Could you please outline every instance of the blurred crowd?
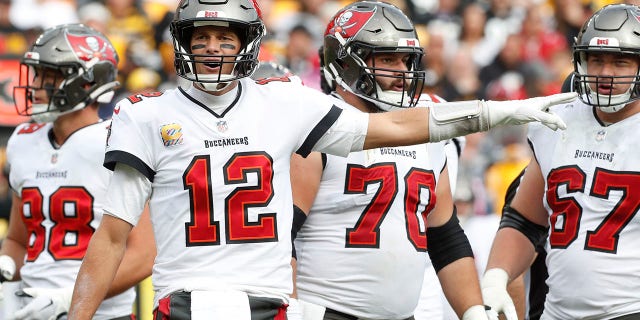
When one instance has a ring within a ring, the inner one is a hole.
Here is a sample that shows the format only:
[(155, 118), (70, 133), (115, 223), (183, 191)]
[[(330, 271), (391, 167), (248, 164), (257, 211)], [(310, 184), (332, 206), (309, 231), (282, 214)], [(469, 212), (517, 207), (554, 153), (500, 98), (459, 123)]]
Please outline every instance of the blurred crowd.
[[(427, 75), (425, 92), (439, 95), (449, 101), (473, 99), (507, 100), (559, 93), (564, 78), (572, 71), (571, 45), (583, 22), (596, 10), (607, 4), (622, 2), (640, 4), (640, 0), (613, 1), (609, 0), (387, 0), (405, 11), (417, 26), (421, 43), (427, 53), (422, 62)], [(115, 101), (134, 92), (163, 90), (181, 81), (175, 75), (169, 26), (178, 0), (0, 0), (0, 58), (19, 58), (27, 49), (27, 45), (44, 29), (61, 23), (82, 22), (103, 32), (112, 40), (120, 56), (119, 73), (121, 87)], [(302, 78), (306, 85), (316, 88), (320, 87), (318, 50), (328, 21), (338, 9), (353, 0), (258, 0), (269, 35), (264, 41), (260, 59), (274, 61), (284, 65)], [(461, 163), (456, 200), (472, 205), (474, 215), (499, 212), (506, 187), (525, 165), (529, 155), (524, 126), (468, 135)], [(5, 176), (0, 175), (0, 214), (8, 214), (7, 203), (10, 199)], [(0, 133), (0, 150), (12, 129), (5, 124)], [(108, 119), (114, 105), (105, 105), (100, 115)], [(4, 156), (0, 151), (0, 166)], [(10, 92), (5, 88), (1, 95)]]

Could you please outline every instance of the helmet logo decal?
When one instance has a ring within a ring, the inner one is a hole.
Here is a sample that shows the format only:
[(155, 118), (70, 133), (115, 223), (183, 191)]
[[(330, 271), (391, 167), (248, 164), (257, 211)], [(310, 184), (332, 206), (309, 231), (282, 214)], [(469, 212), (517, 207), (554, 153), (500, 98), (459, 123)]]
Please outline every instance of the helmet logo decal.
[(67, 40), (69, 44), (78, 58), (79, 60), (88, 61), (94, 58), (99, 58), (99, 60), (105, 60), (110, 62), (114, 65), (117, 65), (116, 54), (113, 47), (101, 37), (89, 36), (79, 36), (67, 34)]
[(196, 17), (201, 18), (222, 18), (227, 16), (225, 12), (221, 11), (203, 10), (204, 11), (199, 11), (196, 15)]
[(348, 9), (338, 14), (334, 20), (330, 22), (324, 35), (338, 33), (345, 39), (353, 37), (358, 34), (358, 33), (368, 21), (372, 18), (376, 11), (375, 7), (372, 11), (359, 11)]
[(24, 59), (37, 60), (35, 61), (40, 60), (40, 54), (37, 52), (26, 52), (24, 55)]
[(604, 37), (593, 37), (589, 42), (589, 46), (597, 46), (616, 47), (620, 47), (618, 39), (614, 38)]
[(418, 39), (412, 38), (400, 38), (398, 41), (397, 45), (400, 47), (420, 47), (420, 45)]

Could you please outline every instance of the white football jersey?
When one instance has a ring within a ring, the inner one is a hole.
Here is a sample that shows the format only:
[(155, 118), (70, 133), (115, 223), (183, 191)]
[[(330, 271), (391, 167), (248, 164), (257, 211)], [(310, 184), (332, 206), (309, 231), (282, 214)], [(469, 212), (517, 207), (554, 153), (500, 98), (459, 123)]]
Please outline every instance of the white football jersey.
[[(62, 146), (55, 148), (50, 135), (52, 124), (23, 124), (18, 126), (8, 141), (7, 150), (7, 157), (10, 168), (10, 183), (13, 190), (22, 198), (22, 219), (29, 234), (29, 241), (24, 265), (20, 270), (25, 287), (55, 288), (72, 287), (91, 237), (101, 221), (105, 196), (111, 172), (102, 166), (109, 122), (101, 122), (80, 129), (72, 134)], [(135, 295), (134, 288), (124, 293), (104, 301), (95, 315), (95, 319), (109, 319), (131, 314)]]
[[(435, 190), (437, 182), (446, 162), (443, 142), (402, 147), (389, 147), (353, 152), (346, 158), (327, 155), (319, 189), (313, 206), (295, 241), (297, 256), (297, 286), (299, 299), (326, 307), (361, 318), (374, 319), (403, 319), (413, 315), (420, 295), (425, 269), (430, 262), (426, 250), (425, 218), (435, 204)], [(435, 294), (436, 302), (440, 303), (439, 296)], [(441, 290), (438, 285), (433, 290)]]
[(550, 216), (550, 227), (546, 261), (549, 273), (547, 283), (549, 287), (544, 312), (545, 319), (608, 319), (640, 311), (640, 217), (637, 213), (640, 203), (640, 149), (637, 144), (640, 139), (640, 113), (617, 123), (606, 126), (595, 117), (593, 109), (578, 100), (568, 104), (554, 107), (552, 111), (560, 116), (567, 124), (567, 130), (552, 131), (540, 124), (529, 124), (529, 137), (535, 156), (539, 163), (546, 181), (546, 195), (544, 201)]
[[(357, 125), (366, 128), (367, 118), (354, 112), (349, 115), (336, 105), (343, 103), (316, 90), (299, 85), (278, 81), (256, 83), (249, 79), (241, 79), (239, 83), (236, 100), (221, 114), (217, 114), (192, 96), (201, 93), (192, 87), (186, 91), (180, 88), (164, 92), (134, 95), (118, 103), (115, 109), (105, 160), (107, 167), (122, 162), (136, 169), (149, 178), (152, 184), (152, 192), (149, 204), (158, 252), (153, 270), (153, 284), (157, 293), (156, 300), (175, 290), (226, 286), (284, 297), (292, 292), (291, 253), (290, 234), (293, 208), (290, 181), (290, 157), (295, 152), (306, 155), (321, 141), (333, 148), (350, 150), (350, 130), (332, 131), (333, 127), (345, 128)], [(138, 217), (131, 218), (130, 213), (112, 212), (116, 216), (135, 224)]]

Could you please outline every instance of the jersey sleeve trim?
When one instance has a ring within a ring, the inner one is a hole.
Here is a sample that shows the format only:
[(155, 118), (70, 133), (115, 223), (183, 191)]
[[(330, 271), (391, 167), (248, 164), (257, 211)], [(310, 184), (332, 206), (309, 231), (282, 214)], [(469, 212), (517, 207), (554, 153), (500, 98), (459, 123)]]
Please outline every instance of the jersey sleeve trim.
[(454, 138), (450, 139), (449, 143), (451, 143), (455, 146), (457, 153), (458, 157), (460, 157), (462, 152), (462, 146), (460, 141), (457, 136)]
[(440, 175), (444, 170), (444, 169), (448, 167), (448, 160), (449, 162), (448, 158), (445, 158), (443, 165), (440, 169)]
[(532, 152), (534, 159), (539, 163), (535, 148), (535, 147), (531, 139), (527, 139), (527, 142)]
[(315, 145), (320, 139), (330, 128), (337, 120), (342, 112), (342, 109), (334, 105), (333, 105), (331, 109), (320, 121), (313, 129), (307, 137), (302, 145), (296, 152), (297, 153), (306, 158), (312, 150)]
[(155, 171), (152, 169), (141, 160), (137, 157), (129, 153), (122, 151), (117, 150), (113, 151), (109, 151), (105, 154), (104, 167), (112, 171), (115, 169), (116, 163), (120, 162), (125, 164), (133, 168), (138, 171), (147, 178), (150, 182), (154, 182)]

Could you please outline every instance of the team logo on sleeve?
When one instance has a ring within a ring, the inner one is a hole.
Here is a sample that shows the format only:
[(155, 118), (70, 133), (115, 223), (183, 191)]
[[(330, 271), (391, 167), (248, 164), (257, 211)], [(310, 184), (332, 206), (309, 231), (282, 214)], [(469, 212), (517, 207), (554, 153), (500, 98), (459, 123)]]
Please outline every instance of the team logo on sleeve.
[(178, 124), (174, 123), (172, 124), (163, 125), (160, 129), (160, 132), (163, 143), (163, 145), (167, 147), (182, 144), (183, 140), (182, 127)]

